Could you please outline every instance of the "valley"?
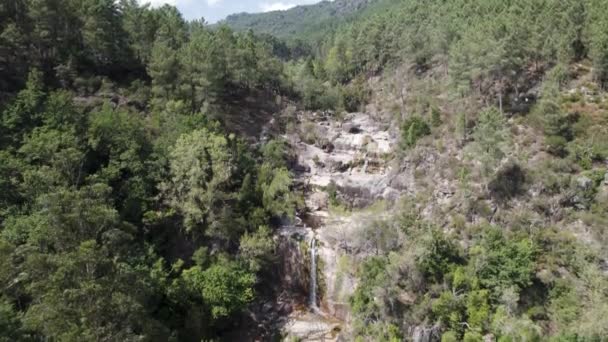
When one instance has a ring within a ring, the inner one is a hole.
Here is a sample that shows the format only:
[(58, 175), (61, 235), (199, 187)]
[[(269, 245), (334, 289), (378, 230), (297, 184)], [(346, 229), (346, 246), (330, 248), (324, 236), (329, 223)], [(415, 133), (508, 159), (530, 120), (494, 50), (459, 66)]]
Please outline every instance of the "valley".
[(605, 341), (608, 336), (608, 2), (600, 0), (338, 0), (304, 4), (253, 2), (238, 3), (240, 10), (286, 9), (259, 13), (237, 13), (211, 25), (201, 15), (214, 19), (237, 10), (230, 1), (183, 1), (144, 3), (138, 0), (0, 0), (0, 341), (118, 341), (183, 342), (217, 341), (494, 342), (538, 341), (559, 342)]

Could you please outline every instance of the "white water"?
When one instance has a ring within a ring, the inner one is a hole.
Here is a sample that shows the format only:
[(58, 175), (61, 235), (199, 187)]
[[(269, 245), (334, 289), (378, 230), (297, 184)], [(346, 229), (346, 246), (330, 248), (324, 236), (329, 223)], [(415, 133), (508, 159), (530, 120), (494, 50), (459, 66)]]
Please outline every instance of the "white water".
[(312, 236), (311, 243), (310, 251), (311, 256), (310, 275), (310, 306), (313, 311), (315, 311), (318, 309), (317, 304), (317, 296), (316, 292), (317, 286), (317, 277), (316, 254), (316, 239)]

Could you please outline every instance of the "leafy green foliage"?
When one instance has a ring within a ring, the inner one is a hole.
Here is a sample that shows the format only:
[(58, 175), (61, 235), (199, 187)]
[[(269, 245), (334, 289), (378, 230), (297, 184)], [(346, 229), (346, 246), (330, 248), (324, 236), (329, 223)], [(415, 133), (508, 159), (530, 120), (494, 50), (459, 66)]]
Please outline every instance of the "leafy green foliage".
[[(203, 20), (187, 22), (174, 6), (141, 6), (137, 0), (19, 0), (0, 3), (0, 340), (103, 341), (221, 340), (259, 296), (276, 266), (274, 224), (303, 208), (289, 168), (293, 160), (286, 141), (272, 140), (258, 146), (241, 137), (231, 122), (251, 123), (248, 109), (273, 98), (270, 114), (290, 100), (299, 109), (361, 111), (371, 99), (383, 101), (370, 91), (379, 85), (368, 81), (406, 67), (398, 82), (439, 81), (438, 92), (412, 96), (417, 108), (401, 128), (403, 148), (413, 149), (431, 130), (449, 134), (454, 127), (461, 144), (444, 145), (448, 140), (437, 140), (438, 154), (469, 144), (472, 159), (457, 160), (466, 189), (453, 195), (448, 213), (440, 206), (426, 207), (420, 191), (398, 223), (377, 220), (359, 232), (366, 253), (356, 269), (358, 281), (351, 300), (354, 339), (397, 341), (406, 339), (414, 327), (433, 327), (430, 334), (445, 341), (478, 341), (492, 333), (498, 341), (577, 340), (600, 340), (608, 335), (606, 278), (600, 267), (603, 254), (578, 241), (568, 230), (589, 227), (589, 233), (605, 239), (606, 214), (605, 165), (608, 148), (603, 90), (608, 78), (606, 3), (598, 0), (479, 1), (333, 1), (279, 13), (234, 16), (226, 22), (246, 32), (234, 32), (225, 25), (207, 26)], [(516, 116), (506, 122), (516, 94), (535, 88), (544, 76), (540, 98), (529, 118)], [(547, 154), (536, 154), (530, 164), (522, 150), (536, 152), (538, 144), (523, 139), (532, 129), (544, 133)], [(482, 164), (488, 181), (483, 196), (474, 182), (475, 164)], [(288, 41), (255, 34), (256, 30), (294, 38)], [(327, 187), (333, 205), (338, 201), (335, 183)], [(452, 171), (438, 164), (441, 182)], [(564, 86), (572, 84), (581, 88), (564, 96)], [(497, 168), (506, 155), (514, 161)], [(410, 96), (399, 94), (403, 109)], [(421, 219), (430, 216), (440, 227)]]
[(417, 262), (420, 269), (428, 277), (436, 281), (440, 281), (445, 275), (450, 273), (452, 267), (459, 262), (460, 258), (459, 251), (456, 245), (443, 234), (437, 230), (433, 230), (425, 240), (425, 253), (420, 256)]
[(249, 264), (250, 269), (255, 272), (260, 271), (263, 267), (271, 263), (274, 250), (276, 244), (271, 235), (271, 230), (266, 226), (261, 226), (257, 231), (252, 234), (247, 233), (240, 239), (239, 254), (242, 259)]
[(533, 242), (528, 239), (524, 238), (520, 240), (506, 240), (504, 236), (498, 228), (490, 228), (485, 231), (479, 244), (474, 247), (471, 252), (473, 259), (479, 266), (477, 273), (480, 283), (484, 286), (493, 290), (495, 295), (499, 294), (501, 290), (514, 286), (520, 289), (524, 288), (530, 285), (534, 268), (534, 259), (535, 251)]
[(241, 13), (228, 16), (221, 24), (225, 24), (238, 31), (243, 31), (251, 29), (256, 32), (270, 34), (273, 36), (281, 38), (296, 38), (310, 39), (310, 35), (313, 34), (317, 37), (321, 36), (319, 32), (334, 27), (336, 21), (342, 21), (355, 15), (356, 12), (367, 6), (369, 1), (365, 0), (347, 1), (340, 0), (333, 2), (322, 2), (318, 4), (305, 6), (301, 6), (285, 11), (278, 12), (278, 11), (257, 14)]
[(0, 94), (2, 98), (0, 124), (0, 341), (55, 339), (63, 341), (102, 340), (212, 340), (255, 299), (254, 287), (275, 263), (271, 218), (294, 214), (297, 198), (292, 192), (285, 143), (276, 140), (261, 148), (247, 144), (221, 123), (226, 105), (254, 93), (279, 93), (285, 85), (283, 67), (264, 40), (252, 34), (237, 34), (226, 28), (214, 30), (199, 22), (187, 23), (175, 7), (149, 8), (133, 0), (111, 1), (38, 0), (0, 5)]
[(473, 132), (473, 137), (475, 141), (476, 151), (480, 159), (484, 163), (487, 173), (504, 157), (509, 137), (506, 125), (506, 120), (503, 114), (493, 107), (480, 112), (477, 124)]
[(224, 192), (232, 175), (231, 157), (229, 153), (228, 142), (225, 137), (212, 133), (205, 129), (201, 129), (180, 137), (171, 153), (171, 159), (170, 164), (172, 179), (166, 186), (167, 196), (170, 206), (183, 213), (185, 226), (190, 230), (204, 224), (210, 220), (214, 220), (217, 213), (219, 202), (226, 200)]
[(23, 338), (19, 319), (11, 303), (7, 302), (6, 300), (2, 299), (0, 302), (0, 330), (2, 333), (0, 336), (0, 341), (7, 342), (17, 340)]
[(182, 276), (185, 282), (190, 289), (198, 293), (202, 297), (204, 301), (210, 305), (211, 314), (214, 319), (221, 319), (237, 312), (245, 307), (254, 297), (252, 285), (253, 286), (255, 282), (255, 276), (242, 268), (238, 263), (227, 261), (221, 261), (205, 270), (197, 266), (184, 271)]
[(384, 283), (389, 275), (386, 273), (387, 259), (383, 257), (373, 257), (368, 259), (360, 265), (359, 276), (362, 281), (360, 286), (358, 286), (350, 300), (350, 303), (353, 311), (360, 319), (360, 323), (356, 324), (355, 328), (359, 334), (373, 336), (376, 325), (371, 323), (380, 319), (383, 305), (382, 298), (378, 298), (374, 296), (374, 288)]
[[(429, 229), (429, 225), (406, 217), (407, 236), (400, 251), (385, 257), (370, 257), (365, 260), (358, 271), (360, 283), (351, 299), (354, 317), (354, 325), (361, 336), (371, 337), (377, 331), (370, 327), (397, 322), (407, 322), (410, 326), (433, 325), (441, 327), (443, 341), (479, 341), (488, 333), (492, 333), (500, 341), (522, 340), (542, 340), (543, 330), (539, 320), (544, 314), (543, 305), (549, 305), (547, 313), (564, 336), (597, 336), (596, 325), (584, 334), (573, 326), (581, 323), (580, 313), (596, 306), (579, 298), (582, 287), (571, 282), (575, 277), (562, 278), (554, 274), (555, 278), (538, 278), (537, 269), (557, 267), (548, 265), (550, 259), (568, 267), (577, 267), (578, 261), (561, 259), (573, 255), (566, 250), (577, 249), (566, 240), (584, 248), (576, 242), (546, 232), (539, 236), (513, 233), (496, 227), (484, 226), (476, 228), (478, 233), (470, 237), (468, 246), (461, 249), (454, 244), (448, 235), (438, 230)], [(549, 288), (549, 298), (530, 295), (536, 291), (545, 291)], [(405, 305), (403, 310), (394, 309), (400, 304)], [(417, 258), (415, 263), (411, 262), (413, 252)], [(582, 261), (592, 269), (598, 269)], [(418, 296), (412, 299), (412, 292)]]
[(416, 142), (422, 137), (430, 134), (431, 133), (429, 125), (421, 118), (417, 116), (413, 116), (405, 121), (402, 125), (402, 143), (405, 147), (410, 148), (416, 145)]

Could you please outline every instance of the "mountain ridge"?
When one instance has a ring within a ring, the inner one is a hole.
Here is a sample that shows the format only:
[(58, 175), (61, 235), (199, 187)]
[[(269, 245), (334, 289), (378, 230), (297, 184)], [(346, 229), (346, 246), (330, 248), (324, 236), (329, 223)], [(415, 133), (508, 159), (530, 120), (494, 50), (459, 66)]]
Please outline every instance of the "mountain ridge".
[(239, 13), (230, 15), (225, 19), (219, 22), (218, 24), (227, 26), (237, 31), (244, 31), (250, 29), (257, 33), (263, 33), (272, 35), (279, 38), (289, 38), (295, 36), (306, 36), (312, 32), (324, 28), (330, 28), (342, 20), (347, 19), (369, 7), (373, 3), (377, 3), (377, 0), (337, 0), (333, 1), (323, 1), (315, 4), (298, 6), (282, 11), (275, 11), (260, 13)]

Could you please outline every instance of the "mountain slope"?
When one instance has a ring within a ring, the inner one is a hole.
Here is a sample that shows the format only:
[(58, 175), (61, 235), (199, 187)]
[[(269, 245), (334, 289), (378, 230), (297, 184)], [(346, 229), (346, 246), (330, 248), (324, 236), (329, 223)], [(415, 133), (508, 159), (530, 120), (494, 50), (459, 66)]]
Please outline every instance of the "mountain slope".
[(247, 13), (234, 14), (229, 16), (219, 24), (225, 24), (235, 30), (239, 31), (251, 29), (257, 33), (265, 33), (273, 35), (280, 38), (297, 37), (305, 37), (310, 33), (316, 31), (323, 31), (323, 28), (329, 28), (334, 26), (341, 21), (350, 17), (377, 1), (371, 0), (337, 0), (332, 2), (326, 1), (311, 5), (299, 6), (293, 8), (285, 11), (277, 11), (253, 14)]

